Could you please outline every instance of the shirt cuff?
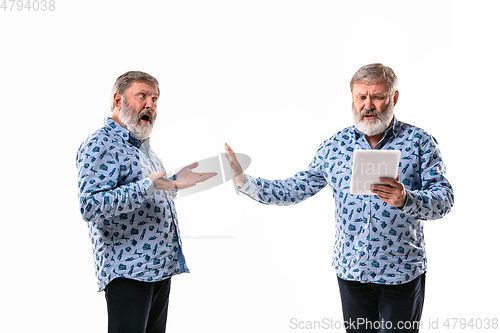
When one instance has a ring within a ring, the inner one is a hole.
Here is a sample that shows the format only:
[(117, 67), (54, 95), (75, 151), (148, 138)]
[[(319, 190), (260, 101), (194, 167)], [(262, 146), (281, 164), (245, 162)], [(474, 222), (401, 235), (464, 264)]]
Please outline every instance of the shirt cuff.
[(148, 177), (142, 180), (144, 188), (144, 190), (143, 192), (145, 196), (152, 196), (156, 191), (157, 193), (157, 189), (152, 180)]
[(255, 178), (251, 176), (247, 175), (244, 176), (246, 176), (245, 183), (240, 187), (238, 187), (239, 191), (252, 197), (256, 196), (259, 190), (259, 187)]
[(402, 212), (410, 215), (415, 214), (418, 208), (416, 195), (410, 192), (411, 191), (406, 190), (406, 194), (407, 194), (405, 205), (401, 208), (400, 209)]

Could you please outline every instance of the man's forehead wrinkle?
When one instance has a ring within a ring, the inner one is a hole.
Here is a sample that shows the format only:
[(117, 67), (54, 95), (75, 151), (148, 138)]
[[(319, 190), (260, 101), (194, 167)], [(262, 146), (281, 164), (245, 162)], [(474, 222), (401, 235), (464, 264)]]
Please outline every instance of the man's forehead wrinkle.
[(140, 82), (135, 82), (126, 90), (128, 90), (135, 93), (134, 94), (140, 93), (144, 93), (148, 95), (153, 95), (157, 97), (159, 96), (159, 91), (157, 87), (153, 86), (146, 82), (142, 82), (138, 81)]
[(388, 93), (386, 88), (382, 88), (375, 89), (371, 91), (370, 88), (370, 87), (374, 85), (366, 85), (363, 87), (356, 87), (352, 90), (357, 90), (357, 92), (356, 96), (363, 95), (383, 96), (386, 96), (387, 94)]
[(381, 96), (383, 95), (387, 95), (387, 92), (385, 91), (370, 91), (365, 89), (360, 91), (355, 95), (377, 95)]

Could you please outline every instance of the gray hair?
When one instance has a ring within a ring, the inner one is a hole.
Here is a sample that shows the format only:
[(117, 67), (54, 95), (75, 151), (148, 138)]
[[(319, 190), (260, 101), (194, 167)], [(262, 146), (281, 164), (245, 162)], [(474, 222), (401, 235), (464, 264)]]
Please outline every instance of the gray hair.
[(150, 75), (144, 72), (138, 71), (128, 71), (117, 78), (115, 82), (112, 90), (111, 99), (111, 110), (115, 109), (114, 108), (114, 97), (115, 93), (123, 95), (126, 90), (135, 82), (142, 82), (147, 83), (154, 87), (158, 90), (158, 94), (160, 93), (159, 86), (157, 79)]
[(394, 72), (391, 68), (380, 63), (375, 63), (361, 67), (353, 76), (350, 82), (350, 88), (352, 93), (354, 84), (357, 83), (373, 84), (379, 81), (381, 81), (385, 83), (390, 95), (393, 95), (397, 89), (398, 81), (397, 77)]

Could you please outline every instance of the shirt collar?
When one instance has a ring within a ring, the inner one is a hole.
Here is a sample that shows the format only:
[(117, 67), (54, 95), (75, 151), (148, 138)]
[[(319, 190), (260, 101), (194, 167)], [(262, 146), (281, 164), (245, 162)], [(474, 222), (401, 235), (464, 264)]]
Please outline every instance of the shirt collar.
[(118, 135), (121, 136), (127, 141), (136, 147), (140, 149), (141, 145), (145, 145), (145, 147), (149, 148), (149, 138), (148, 138), (142, 142), (135, 138), (133, 134), (118, 123), (113, 120), (110, 118), (105, 118), (104, 121), (104, 125), (108, 127), (111, 132), (113, 132)]

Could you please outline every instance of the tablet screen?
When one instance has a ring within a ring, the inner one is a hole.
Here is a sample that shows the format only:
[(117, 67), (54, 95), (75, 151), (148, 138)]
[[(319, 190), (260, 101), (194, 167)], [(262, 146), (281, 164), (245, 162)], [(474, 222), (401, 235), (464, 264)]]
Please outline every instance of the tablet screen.
[(398, 171), (399, 161), (401, 153), (399, 150), (354, 150), (351, 181), (350, 192), (351, 194), (374, 195), (370, 190), (370, 186), (373, 184), (381, 184), (379, 180), (380, 177), (384, 177), (396, 179)]

